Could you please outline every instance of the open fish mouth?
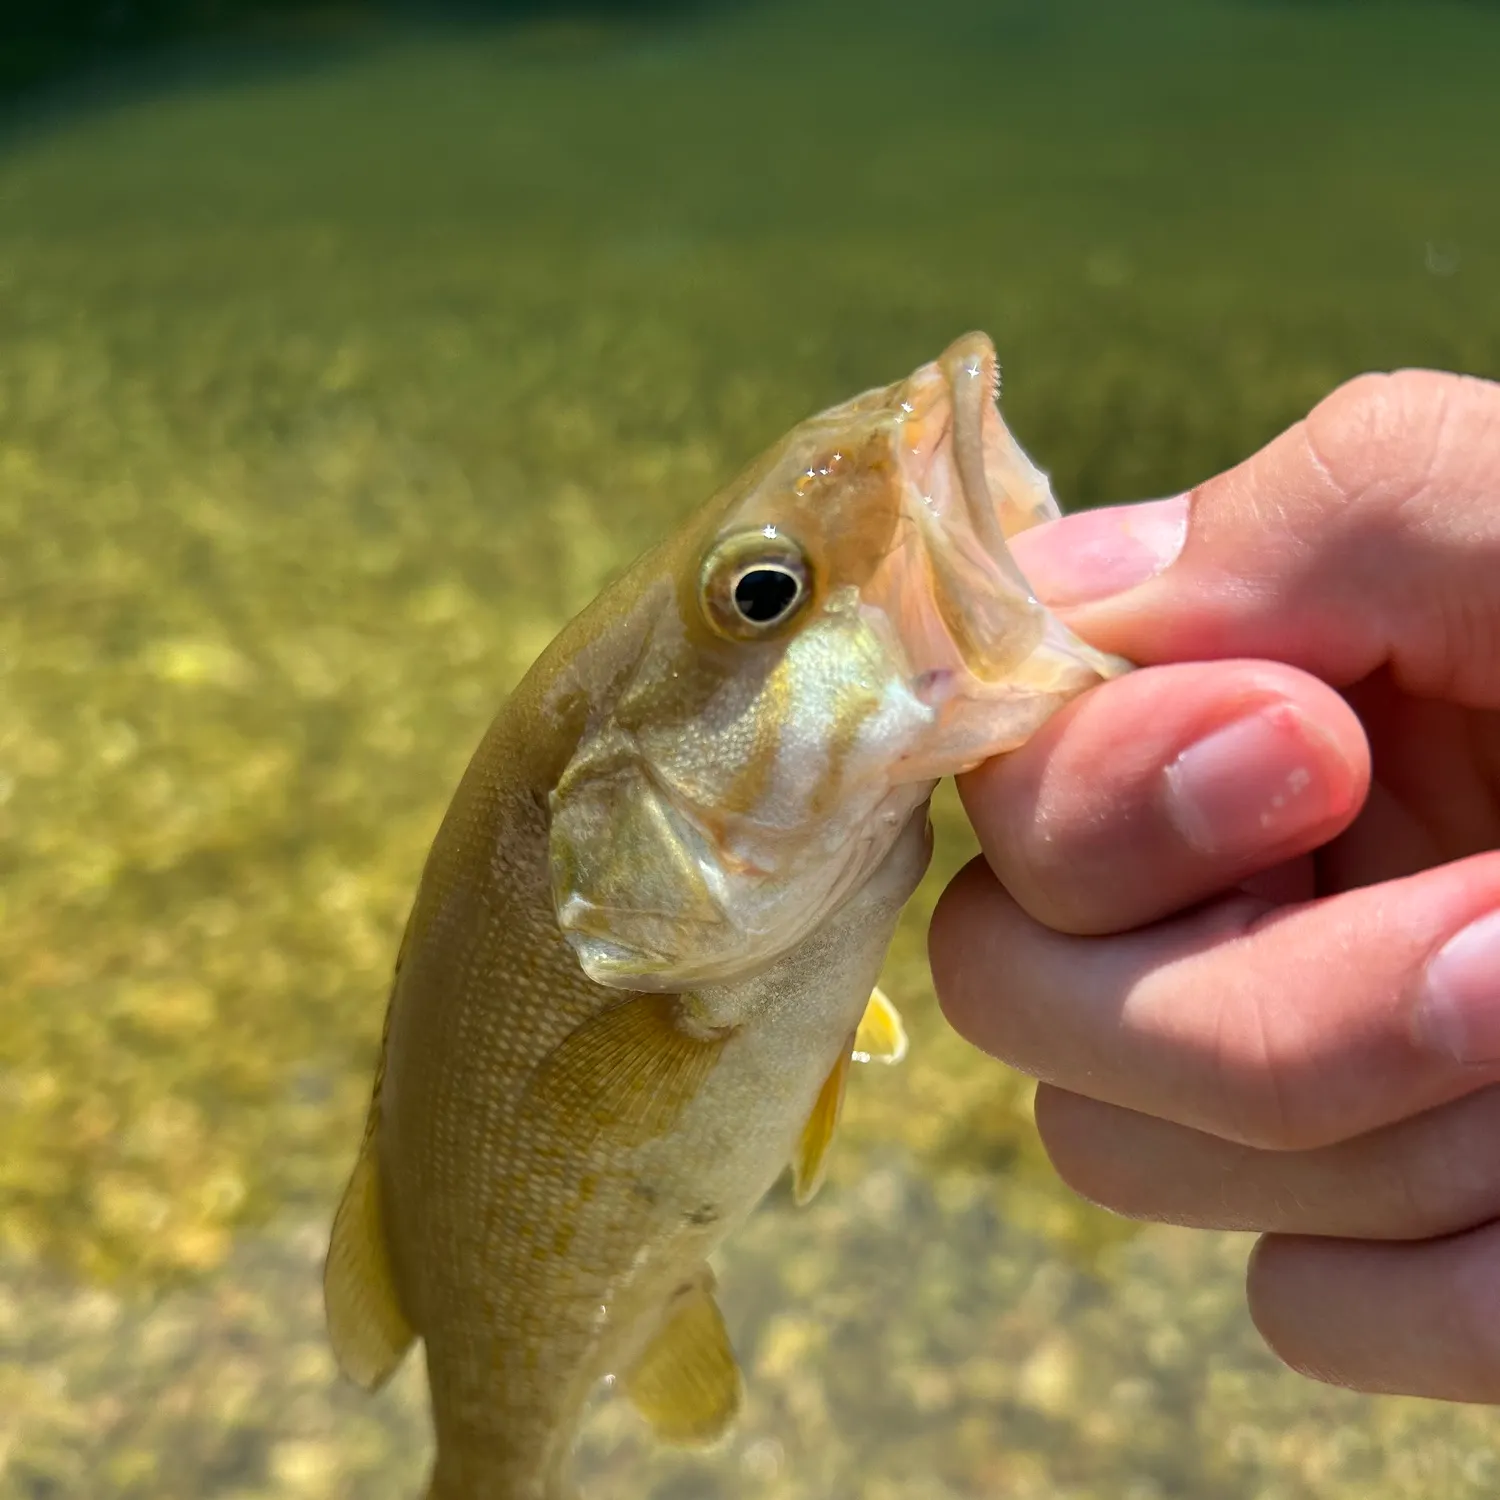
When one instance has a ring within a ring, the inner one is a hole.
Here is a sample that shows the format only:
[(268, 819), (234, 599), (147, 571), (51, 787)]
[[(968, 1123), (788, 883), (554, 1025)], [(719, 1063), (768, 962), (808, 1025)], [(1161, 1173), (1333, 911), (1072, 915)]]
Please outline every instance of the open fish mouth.
[(896, 442), (904, 483), (905, 541), (873, 581), (865, 602), (884, 612), (903, 644), (912, 692), (935, 711), (935, 727), (903, 757), (902, 776), (939, 775), (962, 769), (1020, 744), (1064, 700), (1092, 683), (1127, 669), (1128, 664), (1086, 646), (1037, 599), (1010, 551), (1008, 538), (1062, 515), (1048, 481), (1011, 436), (998, 407), (998, 366), (993, 344), (984, 334), (967, 334), (897, 388), (902, 416)]

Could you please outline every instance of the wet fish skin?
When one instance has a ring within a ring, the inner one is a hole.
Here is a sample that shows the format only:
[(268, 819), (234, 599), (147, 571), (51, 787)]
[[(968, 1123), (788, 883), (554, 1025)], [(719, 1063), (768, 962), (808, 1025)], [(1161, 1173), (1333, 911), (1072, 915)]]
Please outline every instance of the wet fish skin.
[[(331, 1336), (344, 1371), (371, 1388), (389, 1377), (416, 1336), (424, 1341), (438, 1448), (429, 1500), (561, 1500), (569, 1450), (591, 1392), (611, 1373), (664, 1441), (714, 1442), (740, 1406), (740, 1379), (714, 1298), (708, 1259), (791, 1162), (801, 1200), (820, 1183), (853, 1052), (897, 1056), (905, 1040), (875, 984), (897, 920), (930, 857), (926, 806), (935, 778), (1020, 743), (1062, 701), (1122, 667), (1073, 638), (1031, 598), (1003, 538), (1057, 511), (1048, 489), (999, 421), (990, 342), (972, 334), (903, 382), (862, 395), (802, 424), (565, 627), (503, 707), (470, 764), (433, 845), (401, 947), (362, 1150), (336, 1219), (324, 1281)], [(748, 620), (738, 602), (748, 572), (762, 613), (796, 583), (795, 604), (783, 618)]]

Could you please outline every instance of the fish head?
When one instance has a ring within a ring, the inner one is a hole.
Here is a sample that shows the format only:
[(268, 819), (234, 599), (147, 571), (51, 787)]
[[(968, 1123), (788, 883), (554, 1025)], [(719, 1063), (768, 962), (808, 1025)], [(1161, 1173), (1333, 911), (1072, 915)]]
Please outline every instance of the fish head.
[(1063, 701), (1127, 665), (1087, 647), (1036, 600), (1007, 548), (1006, 537), (1060, 514), (1045, 477), (1024, 455), (1000, 417), (995, 350), (984, 334), (970, 334), (901, 382), (860, 395), (799, 425), (623, 581), (639, 643), (551, 793), (551, 871), (558, 922), (588, 975), (601, 984), (636, 990), (681, 990), (742, 977), (770, 964), (812, 931), (880, 866), (939, 778), (1019, 746)]

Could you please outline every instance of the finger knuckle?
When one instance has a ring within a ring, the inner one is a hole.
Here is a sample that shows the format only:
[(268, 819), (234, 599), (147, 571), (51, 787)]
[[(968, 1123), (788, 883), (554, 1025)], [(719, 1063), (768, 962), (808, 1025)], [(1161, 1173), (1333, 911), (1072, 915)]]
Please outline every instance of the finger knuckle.
[(1217, 1093), (1220, 1133), (1246, 1146), (1266, 1151), (1285, 1152), (1307, 1150), (1329, 1143), (1303, 1100), (1307, 1090), (1290, 1062), (1287, 1049), (1270, 1014), (1271, 997), (1260, 991), (1247, 993), (1236, 991), (1222, 998), (1215, 1035)]
[(1313, 410), (1306, 422), (1306, 436), (1314, 457), (1344, 503), (1381, 498), (1399, 507), (1428, 486), (1444, 449), (1443, 437), (1451, 405), (1462, 389), (1458, 378), (1433, 371), (1401, 370), (1390, 374), (1364, 374), (1338, 387)]
[(1187, 1059), (1201, 1082), (1196, 1127), (1238, 1144), (1269, 1152), (1301, 1152), (1334, 1145), (1348, 1134), (1347, 1121), (1369, 1089), (1364, 1076), (1350, 1076), (1348, 1039), (1337, 1017), (1320, 1000), (1318, 971), (1305, 965), (1267, 967), (1266, 941), (1279, 953), (1263, 903), (1247, 899), (1223, 902), (1203, 941), (1215, 952), (1215, 984), (1204, 1005), (1205, 1019), (1197, 1033), (1196, 1055)]
[(1405, 369), (1391, 374), (1362, 376), (1337, 389), (1311, 413), (1301, 428), (1308, 453), (1333, 502), (1318, 511), (1337, 552), (1338, 577), (1324, 582), (1376, 601), (1371, 618), (1381, 622), (1398, 676), (1421, 684), (1424, 695), (1469, 698), (1487, 691), (1490, 664), (1500, 643), (1500, 614), (1492, 587), (1495, 551), (1500, 542), (1493, 497), (1493, 474), (1500, 457), (1500, 384), (1441, 372)]

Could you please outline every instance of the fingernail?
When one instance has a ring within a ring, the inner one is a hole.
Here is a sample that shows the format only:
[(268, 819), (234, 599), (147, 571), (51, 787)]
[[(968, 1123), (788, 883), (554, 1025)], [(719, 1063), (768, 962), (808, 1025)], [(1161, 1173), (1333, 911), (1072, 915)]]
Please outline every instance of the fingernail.
[(1423, 994), (1416, 1013), (1418, 1034), (1429, 1047), (1467, 1065), (1500, 1062), (1500, 910), (1477, 919), (1449, 940), (1427, 964)]
[(1010, 543), (1016, 560), (1038, 598), (1049, 605), (1066, 606), (1093, 602), (1140, 585), (1170, 565), (1179, 554), (1186, 538), (1190, 499), (1186, 496), (1075, 513), (1055, 522), (1020, 534)]
[(1289, 704), (1277, 702), (1217, 730), (1185, 749), (1166, 769), (1166, 811), (1186, 843), (1209, 855), (1246, 854), (1269, 850), (1327, 821), (1335, 809), (1335, 791), (1327, 771), (1330, 756), (1339, 752)]

